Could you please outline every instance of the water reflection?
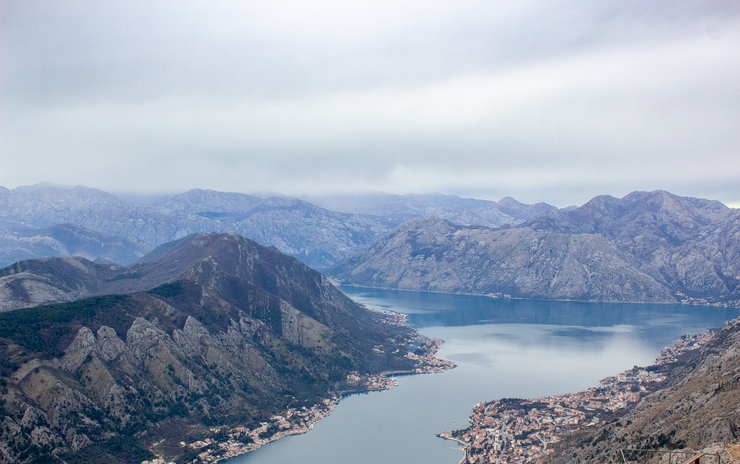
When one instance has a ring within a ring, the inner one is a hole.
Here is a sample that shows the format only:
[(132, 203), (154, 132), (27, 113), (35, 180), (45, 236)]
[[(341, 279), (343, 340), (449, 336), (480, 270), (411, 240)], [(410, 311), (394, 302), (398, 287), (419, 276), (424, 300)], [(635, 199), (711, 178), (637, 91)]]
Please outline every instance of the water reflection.
[(472, 295), (456, 295), (421, 292), (412, 292), (341, 286), (341, 290), (356, 301), (373, 308), (408, 314), (409, 323), (420, 330), (429, 327), (465, 327), (483, 325), (496, 326), (500, 328), (490, 330), (490, 336), (509, 337), (512, 342), (549, 345), (578, 341), (595, 346), (614, 336), (617, 332), (632, 334), (632, 338), (646, 341), (654, 348), (661, 348), (673, 343), (680, 335), (702, 332), (710, 327), (721, 328), (727, 320), (737, 317), (738, 310), (725, 308), (681, 305), (647, 304), (594, 303), (581, 302), (497, 299)]

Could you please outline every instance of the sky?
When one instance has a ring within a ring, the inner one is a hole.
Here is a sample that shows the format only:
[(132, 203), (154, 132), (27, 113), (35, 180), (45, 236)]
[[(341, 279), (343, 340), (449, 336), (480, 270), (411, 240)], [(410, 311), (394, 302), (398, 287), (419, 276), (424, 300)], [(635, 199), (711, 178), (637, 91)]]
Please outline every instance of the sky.
[(664, 189), (679, 195), (716, 199), (740, 208), (740, 5), (739, 1), (612, 0), (506, 1), (367, 0), (337, 1), (98, 1), (0, 0), (0, 185), (9, 188), (46, 181), (99, 188), (111, 192), (172, 193), (197, 188), (249, 193), (276, 192), (293, 196), (383, 191), (393, 193), (440, 193), (494, 200), (509, 196), (528, 203), (543, 201), (559, 206), (579, 205), (602, 193), (620, 197), (632, 191)]

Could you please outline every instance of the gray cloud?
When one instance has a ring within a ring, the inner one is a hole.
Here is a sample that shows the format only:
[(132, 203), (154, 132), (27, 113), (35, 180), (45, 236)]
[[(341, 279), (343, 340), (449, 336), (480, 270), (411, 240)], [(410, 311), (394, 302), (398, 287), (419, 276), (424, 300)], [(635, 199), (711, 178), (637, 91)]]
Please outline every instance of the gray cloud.
[(636, 189), (665, 188), (684, 195), (708, 196), (728, 202), (740, 202), (740, 84), (740, 3), (727, 1), (708, 5), (697, 2), (475, 2), (279, 2), (266, 5), (248, 2), (1, 2), (2, 112), (0, 131), (0, 185), (11, 187), (45, 180), (117, 190), (170, 191), (199, 187), (236, 191), (272, 190), (294, 195), (372, 189), (401, 193), (436, 191), (496, 199), (509, 194), (523, 201), (547, 201), (558, 204), (582, 203), (598, 193), (622, 195)]

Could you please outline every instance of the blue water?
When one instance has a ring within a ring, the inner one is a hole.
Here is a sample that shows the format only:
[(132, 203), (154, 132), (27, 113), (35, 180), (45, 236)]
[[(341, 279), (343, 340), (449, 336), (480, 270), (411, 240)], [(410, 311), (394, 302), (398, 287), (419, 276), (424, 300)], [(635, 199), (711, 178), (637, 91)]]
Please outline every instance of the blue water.
[(593, 303), (490, 299), (486, 297), (398, 291), (348, 287), (339, 287), (351, 298), (370, 307), (407, 314), (409, 323), (424, 334), (446, 340), (437, 356), (457, 362), (458, 367), (445, 373), (398, 377), (399, 386), (391, 390), (347, 397), (340, 402), (335, 411), (307, 434), (285, 438), (246, 455), (229, 460), (229, 464), (393, 464), (397, 463), (456, 464), (462, 456), (455, 443), (437, 438), (434, 434), (464, 427), (472, 407), (477, 403), (503, 397), (536, 397), (579, 391), (598, 384), (599, 380), (637, 365), (649, 365), (663, 348), (674, 343), (681, 335), (702, 332), (709, 328), (718, 328), (740, 314), (739, 310), (700, 306)]

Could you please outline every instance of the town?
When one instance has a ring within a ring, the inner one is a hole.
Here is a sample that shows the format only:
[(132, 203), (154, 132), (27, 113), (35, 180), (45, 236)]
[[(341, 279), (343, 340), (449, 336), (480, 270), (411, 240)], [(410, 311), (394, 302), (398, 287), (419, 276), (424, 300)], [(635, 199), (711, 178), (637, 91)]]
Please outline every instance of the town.
[(456, 441), (462, 445), (465, 454), (460, 464), (490, 463), (516, 463), (537, 462), (538, 458), (548, 451), (548, 445), (558, 442), (563, 433), (580, 427), (598, 424), (606, 416), (626, 409), (638, 402), (641, 397), (655, 390), (666, 378), (657, 367), (676, 362), (684, 353), (701, 348), (715, 335), (710, 330), (707, 333), (681, 337), (677, 343), (664, 349), (652, 365), (648, 367), (635, 367), (615, 376), (603, 379), (599, 386), (580, 392), (534, 399), (501, 399), (476, 405), (469, 420), (471, 425), (466, 429), (437, 434), (442, 438)]

